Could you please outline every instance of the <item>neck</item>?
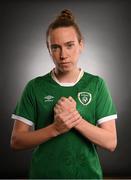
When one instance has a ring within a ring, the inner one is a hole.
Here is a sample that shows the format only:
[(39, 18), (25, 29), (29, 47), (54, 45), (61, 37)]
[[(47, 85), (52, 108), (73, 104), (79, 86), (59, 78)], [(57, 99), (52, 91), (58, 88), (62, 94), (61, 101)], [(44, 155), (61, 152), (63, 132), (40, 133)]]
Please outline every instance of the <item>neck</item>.
[(60, 81), (58, 82), (65, 83), (72, 83), (76, 82), (77, 79), (79, 75), (80, 71), (80, 69), (79, 68), (75, 68), (75, 69), (71, 71), (63, 72), (59, 71), (56, 67), (54, 70), (54, 71), (56, 78)]

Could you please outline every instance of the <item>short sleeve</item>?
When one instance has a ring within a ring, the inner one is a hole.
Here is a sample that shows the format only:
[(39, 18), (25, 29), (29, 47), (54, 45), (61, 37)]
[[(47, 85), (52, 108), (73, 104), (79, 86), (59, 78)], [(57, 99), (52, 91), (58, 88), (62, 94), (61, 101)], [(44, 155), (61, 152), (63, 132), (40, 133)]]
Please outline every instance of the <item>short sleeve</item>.
[(114, 119), (118, 118), (117, 117), (116, 109), (114, 104), (110, 93), (106, 83), (105, 82), (102, 78), (99, 78), (98, 84), (97, 88), (98, 87), (97, 91), (96, 100), (96, 111), (95, 115), (97, 123), (98, 124), (100, 124), (107, 121)]
[(34, 81), (32, 79), (25, 87), (24, 89), (21, 97), (17, 104), (15, 109), (12, 115), (12, 119), (16, 119), (21, 121), (31, 126), (33, 126), (36, 118), (36, 103), (34, 90), (33, 85)]

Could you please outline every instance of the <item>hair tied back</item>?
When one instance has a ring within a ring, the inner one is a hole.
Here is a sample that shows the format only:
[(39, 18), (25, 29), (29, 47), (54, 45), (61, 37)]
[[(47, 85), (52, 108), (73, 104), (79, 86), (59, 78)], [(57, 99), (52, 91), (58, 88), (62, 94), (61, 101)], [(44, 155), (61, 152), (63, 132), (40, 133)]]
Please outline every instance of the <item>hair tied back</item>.
[(65, 20), (68, 20), (74, 22), (74, 18), (75, 19), (71, 11), (67, 9), (65, 9), (61, 11), (59, 17), (58, 15), (57, 19)]

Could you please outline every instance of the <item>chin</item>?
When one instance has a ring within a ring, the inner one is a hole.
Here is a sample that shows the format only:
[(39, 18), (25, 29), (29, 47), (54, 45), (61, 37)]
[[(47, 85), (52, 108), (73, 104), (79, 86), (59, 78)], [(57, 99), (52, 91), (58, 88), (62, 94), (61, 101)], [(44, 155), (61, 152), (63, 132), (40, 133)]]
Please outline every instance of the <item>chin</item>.
[(69, 72), (73, 70), (73, 68), (61, 68), (61, 72), (65, 73)]

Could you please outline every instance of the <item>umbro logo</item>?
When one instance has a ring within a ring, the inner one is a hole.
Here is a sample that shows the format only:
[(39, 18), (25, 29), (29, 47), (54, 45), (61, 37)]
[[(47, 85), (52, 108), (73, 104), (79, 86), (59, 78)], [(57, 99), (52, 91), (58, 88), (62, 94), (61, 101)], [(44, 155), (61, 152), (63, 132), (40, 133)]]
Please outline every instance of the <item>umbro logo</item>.
[(54, 96), (49, 95), (44, 97), (44, 102), (50, 102), (54, 100)]

